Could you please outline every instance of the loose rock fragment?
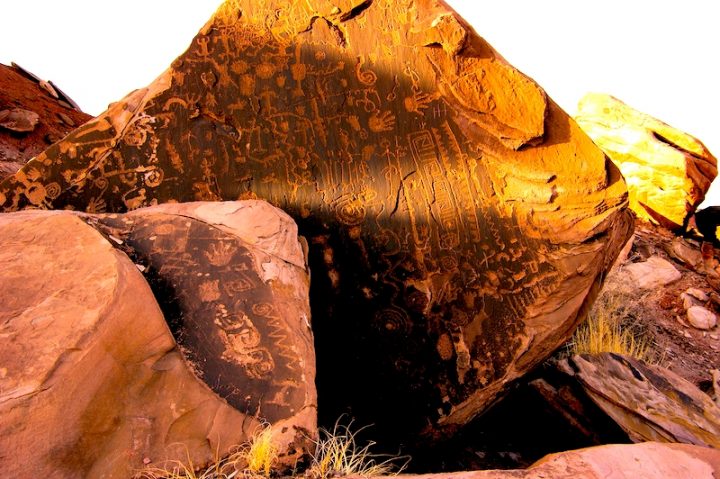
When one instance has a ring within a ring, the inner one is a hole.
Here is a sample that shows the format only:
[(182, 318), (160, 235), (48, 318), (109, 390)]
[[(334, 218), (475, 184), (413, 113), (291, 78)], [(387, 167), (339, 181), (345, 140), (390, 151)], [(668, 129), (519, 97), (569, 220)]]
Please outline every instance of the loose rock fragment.
[(0, 127), (19, 133), (24, 133), (33, 132), (39, 121), (39, 116), (37, 113), (27, 110), (19, 108), (15, 108), (13, 109), (0, 111)]
[(717, 323), (717, 316), (707, 309), (700, 306), (691, 306), (687, 311), (688, 320), (693, 327), (702, 330), (708, 330), (714, 328)]

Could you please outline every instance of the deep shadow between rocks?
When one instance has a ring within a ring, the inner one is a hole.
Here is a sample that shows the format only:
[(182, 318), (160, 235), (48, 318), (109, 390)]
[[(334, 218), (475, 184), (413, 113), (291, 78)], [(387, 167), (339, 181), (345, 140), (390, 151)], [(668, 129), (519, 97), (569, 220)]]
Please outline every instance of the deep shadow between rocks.
[[(470, 470), (505, 469), (525, 468), (549, 454), (605, 444), (632, 444), (627, 434), (586, 396), (580, 386), (558, 371), (551, 360), (517, 383), (504, 398), (500, 399), (486, 412), (457, 433), (452, 439), (430, 446), (403, 451), (412, 456), (406, 473), (448, 472)], [(559, 394), (557, 403), (550, 401), (539, 390), (539, 384), (548, 385)], [(561, 411), (568, 403), (582, 411), (583, 416), (570, 419)]]

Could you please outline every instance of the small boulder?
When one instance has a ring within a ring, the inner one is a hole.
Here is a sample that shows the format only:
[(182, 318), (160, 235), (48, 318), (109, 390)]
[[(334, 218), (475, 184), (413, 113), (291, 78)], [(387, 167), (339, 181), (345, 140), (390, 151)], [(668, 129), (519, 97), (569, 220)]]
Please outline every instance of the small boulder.
[(673, 264), (666, 260), (657, 256), (652, 256), (646, 261), (627, 265), (623, 267), (634, 283), (641, 289), (654, 289), (671, 283), (680, 279), (682, 275)]
[(714, 328), (717, 323), (717, 316), (712, 312), (701, 306), (693, 305), (687, 309), (687, 317), (689, 322), (694, 328), (702, 330), (708, 330)]
[(608, 95), (592, 93), (580, 99), (576, 120), (580, 126), (620, 169), (627, 181), (631, 208), (639, 218), (675, 230), (681, 230), (698, 205), (703, 201), (712, 181), (717, 175), (717, 160), (699, 140), (627, 105), (619, 100)]
[(33, 132), (39, 121), (39, 115), (35, 112), (20, 108), (15, 108), (11, 110), (4, 110), (0, 111), (0, 127), (19, 133), (24, 133)]
[(309, 277), (302, 245), (298, 240), (297, 227), (292, 219), (280, 210), (263, 201), (249, 200), (236, 202), (203, 202), (161, 205), (137, 210), (123, 215), (82, 215), (88, 222), (108, 237), (109, 241), (133, 259), (146, 277), (185, 356), (198, 376), (216, 393), (236, 409), (254, 417), (261, 417), (271, 424), (283, 423), (287, 433), (275, 438), (286, 449), (293, 442), (299, 453), (306, 452), (312, 446), (306, 443), (316, 431), (315, 359), (309, 307)]
[(681, 262), (694, 270), (702, 266), (703, 260), (702, 254), (699, 247), (694, 247), (681, 237), (676, 237), (668, 244), (663, 244), (665, 251), (673, 258)]

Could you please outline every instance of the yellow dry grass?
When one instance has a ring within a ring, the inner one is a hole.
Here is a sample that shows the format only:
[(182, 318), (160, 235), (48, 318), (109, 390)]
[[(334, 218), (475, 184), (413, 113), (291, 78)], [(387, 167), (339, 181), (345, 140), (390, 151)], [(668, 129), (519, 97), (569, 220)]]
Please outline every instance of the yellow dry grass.
[[(337, 422), (332, 431), (320, 429), (320, 439), (317, 443), (316, 452), (308, 469), (304, 475), (311, 479), (327, 479), (333, 477), (356, 476), (364, 477), (399, 474), (407, 464), (410, 458), (374, 454), (369, 451), (376, 443), (370, 442), (361, 447), (355, 437), (364, 427), (354, 432), (350, 430), (351, 423), (346, 426)], [(397, 466), (397, 462), (405, 460), (403, 465)]]
[(271, 476), (272, 470), (278, 458), (278, 451), (272, 440), (272, 431), (269, 426), (265, 426), (253, 436), (249, 442), (236, 448), (236, 451), (225, 458), (218, 458), (216, 453), (215, 462), (203, 470), (199, 470), (194, 465), (188, 455), (187, 462), (171, 461), (165, 468), (149, 467), (141, 471), (135, 477), (139, 479), (204, 479), (267, 478)]
[[(365, 428), (350, 432), (351, 421), (347, 426), (336, 424), (332, 431), (320, 429), (320, 438), (316, 443), (316, 451), (307, 470), (298, 476), (310, 479), (327, 479), (340, 476), (359, 476), (364, 477), (399, 474), (403, 470), (409, 459), (405, 457), (391, 456), (374, 454), (369, 451), (376, 443), (369, 442), (363, 446), (359, 446), (356, 435)], [(270, 478), (273, 474), (273, 468), (278, 458), (278, 451), (272, 440), (272, 433), (270, 427), (265, 427), (260, 431), (246, 444), (241, 446), (226, 458), (218, 459), (204, 470), (198, 470), (189, 458), (186, 463), (175, 461), (170, 464), (170, 468), (149, 467), (139, 472), (136, 479), (253, 479)], [(397, 462), (405, 462), (398, 467)]]
[(587, 319), (576, 331), (568, 346), (569, 352), (573, 354), (594, 354), (609, 352), (630, 356), (648, 362), (653, 362), (651, 343), (647, 338), (637, 333), (628, 325), (627, 314), (630, 299), (620, 294), (602, 294), (590, 312)]

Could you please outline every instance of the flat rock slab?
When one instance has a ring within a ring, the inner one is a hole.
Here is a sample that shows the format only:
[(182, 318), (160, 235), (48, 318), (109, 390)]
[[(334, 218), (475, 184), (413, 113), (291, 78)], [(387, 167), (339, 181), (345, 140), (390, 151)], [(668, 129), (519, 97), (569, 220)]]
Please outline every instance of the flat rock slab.
[(384, 435), (399, 435), (406, 442), (453, 431), (486, 409), (507, 385), (547, 357), (570, 336), (631, 229), (625, 186), (618, 170), (566, 114), (531, 80), (509, 65), (443, 2), (432, 0), (268, 0), (239, 0), (225, 3), (166, 72), (146, 88), (135, 91), (49, 149), (15, 175), (0, 184), (0, 208), (7, 211), (27, 207), (72, 208), (91, 213), (115, 213), (160, 203), (247, 198), (264, 199), (290, 213), (309, 243), (319, 385), (326, 425), (348, 410), (360, 423), (376, 423)]
[(720, 474), (720, 450), (682, 444), (664, 444), (649, 442), (635, 445), (608, 445), (553, 454), (545, 457), (526, 470), (497, 470), (411, 476), (395, 476), (417, 479), (610, 479), (716, 479)]
[(658, 256), (653, 256), (643, 262), (627, 264), (622, 269), (629, 275), (631, 280), (641, 289), (654, 289), (659, 288), (679, 280), (683, 277), (680, 271), (670, 262)]
[(709, 396), (687, 381), (661, 366), (649, 365), (635, 359), (610, 353), (596, 355), (580, 355), (561, 361), (561, 368), (578, 380), (592, 400), (599, 406), (636, 441), (678, 442), (720, 448), (720, 409)]
[(703, 201), (712, 181), (717, 175), (717, 160), (698, 139), (644, 113), (638, 111), (609, 95), (591, 93), (580, 99), (576, 119), (585, 132), (598, 144), (619, 167), (627, 182), (630, 195), (630, 206), (639, 218), (675, 230), (682, 230), (697, 207)]
[[(152, 292), (136, 264), (93, 229), (72, 212), (25, 212), (0, 215), (0, 355), (0, 467), (10, 477), (26, 477), (31, 470), (33, 476), (65, 478), (128, 478), (146, 465), (161, 466), (167, 461), (189, 461), (199, 467), (247, 440), (262, 426), (263, 419), (256, 407), (239, 410), (199, 380), (178, 348)], [(310, 407), (291, 414), (275, 414), (274, 433), (286, 466), (293, 466), (298, 455), (306, 451), (308, 438), (297, 440), (298, 433), (312, 436), (316, 410)], [(265, 214), (262, 228), (272, 225), (272, 219)], [(245, 390), (251, 397), (258, 389), (248, 386)], [(236, 314), (230, 304), (227, 315)]]

